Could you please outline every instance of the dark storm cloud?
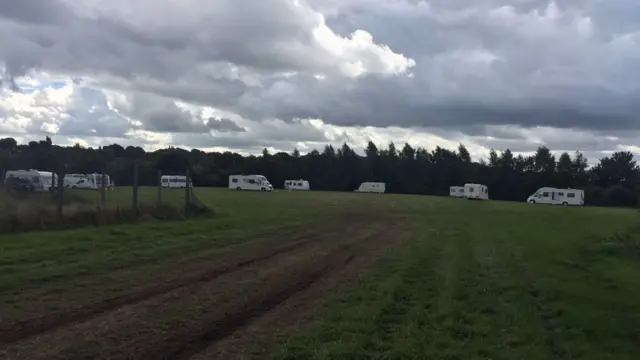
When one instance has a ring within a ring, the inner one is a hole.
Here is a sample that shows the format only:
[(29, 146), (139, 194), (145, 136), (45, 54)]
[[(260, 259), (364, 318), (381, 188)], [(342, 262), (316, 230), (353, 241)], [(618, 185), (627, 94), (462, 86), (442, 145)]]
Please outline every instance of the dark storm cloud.
[[(146, 0), (133, 3), (115, 0), (113, 5), (127, 5), (136, 18), (128, 18), (122, 13), (92, 7), (90, 2), (85, 4), (62, 1), (51, 2), (31, 0), (27, 2), (3, 2), (0, 14), (3, 18), (18, 21), (28, 21), (29, 24), (6, 22), (2, 24), (3, 33), (0, 57), (5, 59), (14, 72), (22, 68), (39, 67), (84, 72), (105, 71), (117, 76), (129, 78), (135, 75), (147, 75), (160, 79), (173, 81), (194, 71), (194, 65), (215, 61), (225, 61), (263, 71), (287, 71), (328, 68), (334, 65), (323, 49), (314, 44), (312, 29), (319, 24), (319, 18), (311, 9), (295, 5), (288, 0), (267, 0), (258, 2), (247, 0), (223, 0), (204, 6), (191, 6), (173, 3), (158, 5)], [(57, 19), (53, 24), (46, 15), (50, 13)], [(158, 19), (166, 19), (163, 25)]]
[[(640, 128), (637, 60), (640, 56), (640, 13), (635, 2), (577, 0), (572, 2), (481, 0), (437, 0), (426, 2), (410, 0), (307, 0), (313, 8), (287, 0), (229, 0), (179, 3), (147, 0), (102, 2), (61, 0), (41, 1), (0, 1), (0, 58), (10, 79), (33, 68), (96, 78), (109, 87), (136, 93), (152, 93), (165, 100), (134, 101), (125, 116), (141, 121), (143, 130), (191, 133), (215, 131), (254, 134), (251, 130), (223, 119), (207, 122), (176, 106), (170, 99), (217, 108), (260, 121), (276, 117), (292, 123), (294, 119), (307, 117), (320, 118), (326, 123), (351, 126), (394, 126), (436, 128), (477, 136), (486, 134), (488, 126), (510, 125), (526, 128), (547, 127), (581, 129), (595, 135)], [(360, 28), (371, 32), (375, 43), (388, 45), (391, 50), (374, 46), (363, 36), (355, 40), (333, 38), (319, 27), (323, 20), (313, 9), (327, 13), (328, 24), (345, 37)], [(92, 125), (85, 128), (112, 134), (123, 133), (125, 117), (119, 117), (114, 131)], [(416, 66), (398, 65), (406, 56), (416, 60)], [(597, 148), (612, 146), (585, 140), (582, 145)], [(74, 109), (74, 120), (92, 117)], [(353, 75), (360, 64), (363, 68), (361, 76)], [(83, 128), (79, 123), (69, 123), (68, 127)], [(357, 41), (357, 46), (347, 47), (349, 41)], [(408, 75), (395, 67), (413, 73)]]
[(150, 94), (138, 93), (130, 97), (128, 104), (115, 105), (124, 114), (133, 119), (139, 119), (142, 123), (140, 129), (157, 132), (182, 133), (197, 133), (208, 132), (208, 128), (201, 119), (194, 116), (188, 111), (177, 106), (174, 102), (169, 99)]
[(59, 24), (73, 17), (68, 8), (58, 0), (21, 0), (17, 1), (9, 0), (2, 0), (0, 3), (0, 18), (4, 18), (20, 22), (35, 24), (46, 24), (48, 25)]
[(237, 124), (232, 120), (224, 118), (216, 118), (211, 117), (207, 121), (205, 125), (209, 128), (216, 131), (221, 132), (246, 132), (246, 129), (242, 127)]
[[(318, 143), (324, 144), (329, 141), (322, 130), (304, 123), (298, 122), (288, 125), (281, 122), (264, 122), (262, 123), (255, 123), (251, 129), (244, 129), (244, 131), (221, 131), (217, 129), (218, 134), (194, 134), (178, 133), (172, 136), (172, 143), (198, 147), (225, 147), (229, 148), (240, 149), (274, 147), (280, 149), (291, 149), (295, 148), (298, 142)], [(236, 128), (226, 122), (231, 122), (231, 119), (213, 120), (227, 125), (222, 125)]]

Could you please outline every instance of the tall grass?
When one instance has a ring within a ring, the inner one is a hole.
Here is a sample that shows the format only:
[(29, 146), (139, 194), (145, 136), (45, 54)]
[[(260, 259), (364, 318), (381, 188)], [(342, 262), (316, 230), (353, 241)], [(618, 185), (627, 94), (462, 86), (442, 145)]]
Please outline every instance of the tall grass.
[(139, 204), (137, 211), (132, 207), (119, 204), (98, 205), (79, 195), (65, 195), (61, 213), (58, 212), (55, 195), (49, 194), (18, 193), (4, 188), (0, 188), (0, 233), (11, 233), (40, 230), (66, 229), (90, 226), (99, 226), (153, 220), (176, 220), (188, 217), (210, 214), (211, 210), (203, 206), (192, 206), (187, 209), (170, 204)]

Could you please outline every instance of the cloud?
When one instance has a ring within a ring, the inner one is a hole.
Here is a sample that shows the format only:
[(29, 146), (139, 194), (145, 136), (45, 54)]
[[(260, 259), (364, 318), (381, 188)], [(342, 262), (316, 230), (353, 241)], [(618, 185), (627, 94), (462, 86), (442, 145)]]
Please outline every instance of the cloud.
[(5, 88), (20, 88), (19, 92), (4, 91), (0, 97), (0, 133), (29, 136), (48, 133), (71, 138), (120, 139), (158, 147), (161, 142), (208, 148), (216, 147), (242, 150), (308, 148), (326, 142), (352, 141), (357, 146), (368, 138), (456, 146), (458, 141), (465, 141), (481, 155), (491, 147), (508, 147), (526, 153), (542, 143), (557, 150), (611, 151), (634, 144), (640, 130), (637, 76), (640, 56), (640, 11), (631, 0), (608, 1), (578, 0), (569, 2), (534, 0), (351, 0), (222, 0), (218, 1), (124, 0), (24, 0), (0, 2), (0, 75)]
[(205, 124), (209, 128), (221, 132), (246, 132), (246, 129), (238, 125), (232, 120), (224, 118), (218, 118), (210, 117)]
[(9, 74), (16, 74), (35, 66), (71, 72), (103, 72), (122, 77), (145, 75), (155, 79), (172, 81), (197, 74), (215, 76), (206, 70), (209, 64), (228, 63), (261, 71), (276, 72), (299, 71), (316, 73), (337, 72), (353, 78), (367, 73), (384, 74), (402, 73), (414, 64), (412, 60), (376, 43), (369, 32), (360, 29), (345, 37), (337, 35), (326, 25), (323, 15), (315, 11), (302, 1), (276, 0), (255, 1), (243, 0), (223, 0), (213, 3), (191, 0), (181, 2), (141, 0), (134, 3), (122, 0), (111, 1), (107, 4), (99, 1), (29, 0), (20, 5), (6, 4), (0, 9), (0, 15), (7, 19), (3, 25), (6, 30), (14, 30), (14, 36), (4, 35), (0, 53), (7, 63)]

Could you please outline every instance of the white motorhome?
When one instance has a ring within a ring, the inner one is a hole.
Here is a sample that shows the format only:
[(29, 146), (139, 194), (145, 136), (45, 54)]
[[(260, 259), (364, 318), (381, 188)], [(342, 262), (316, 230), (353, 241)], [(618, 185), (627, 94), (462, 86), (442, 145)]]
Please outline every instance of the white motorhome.
[(284, 183), (284, 187), (285, 189), (294, 190), (310, 190), (310, 186), (308, 181), (306, 180), (286, 180)]
[(243, 190), (266, 191), (273, 191), (273, 187), (271, 183), (267, 179), (267, 178), (261, 175), (229, 175), (229, 189)]
[(566, 206), (571, 205), (577, 205), (579, 206), (584, 205), (584, 191), (577, 189), (561, 189), (549, 187), (544, 187), (539, 189), (532, 195), (527, 198), (527, 202), (533, 204), (539, 203), (541, 204), (564, 205)]
[(50, 192), (55, 188), (57, 180), (57, 176), (51, 172), (35, 170), (36, 169), (31, 169), (27, 170), (11, 170), (6, 172), (5, 177), (5, 184), (7, 179), (12, 177), (24, 179), (28, 181), (34, 185), (34, 191), (39, 192)]
[(384, 193), (386, 189), (386, 184), (381, 182), (364, 182), (359, 186), (360, 187), (354, 191), (357, 192), (378, 193)]
[[(99, 173), (94, 173), (90, 174), (85, 174), (85, 182), (82, 183), (82, 188), (100, 189), (104, 186), (106, 188), (111, 188), (111, 180), (109, 174), (104, 174), (105, 181), (103, 186), (102, 179), (103, 181), (103, 174)], [(79, 188), (81, 186), (76, 186)]]
[(465, 195), (465, 190), (464, 186), (451, 186), (450, 189), (449, 196), (463, 198)]
[(96, 190), (98, 189), (95, 183), (92, 182), (85, 178), (80, 178), (80, 179), (74, 182), (69, 184), (64, 186), (72, 189), (89, 189)]
[(490, 200), (489, 199), (488, 187), (481, 184), (477, 184), (469, 183), (464, 185), (464, 197), (467, 199)]
[[(186, 188), (187, 186), (187, 179), (185, 175), (165, 175), (161, 176), (161, 186), (165, 188)], [(190, 181), (189, 183), (189, 187), (193, 187)]]
[(67, 188), (71, 187), (76, 184), (80, 181), (86, 179), (86, 176), (83, 174), (65, 174), (63, 181), (64, 187), (68, 187)]

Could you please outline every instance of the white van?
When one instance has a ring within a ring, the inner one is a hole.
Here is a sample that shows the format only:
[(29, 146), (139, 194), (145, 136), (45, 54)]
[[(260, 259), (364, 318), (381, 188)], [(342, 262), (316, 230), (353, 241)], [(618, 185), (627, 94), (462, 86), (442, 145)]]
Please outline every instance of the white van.
[(294, 190), (310, 190), (310, 186), (308, 181), (304, 180), (286, 180), (284, 183), (284, 187), (285, 189)]
[(384, 193), (386, 189), (386, 187), (385, 183), (379, 182), (364, 182), (359, 186), (360, 187), (354, 191), (357, 192), (378, 193)]
[(49, 192), (53, 190), (57, 184), (57, 176), (51, 172), (35, 170), (36, 169), (30, 169), (28, 170), (10, 170), (5, 173), (5, 184), (8, 178), (20, 178), (28, 181), (34, 185), (34, 192)]
[(464, 185), (464, 198), (468, 199), (489, 200), (488, 187), (481, 184), (477, 184), (469, 183)]
[(527, 202), (531, 204), (541, 203), (542, 204), (564, 205), (566, 206), (571, 205), (584, 206), (584, 191), (577, 189), (560, 189), (549, 187), (544, 187), (539, 189), (532, 195), (527, 198)]
[(74, 183), (69, 185), (70, 186), (65, 186), (72, 189), (87, 189), (96, 190), (98, 189), (95, 183), (91, 182), (88, 179), (84, 178), (86, 179), (81, 179)]
[[(161, 176), (161, 187), (166, 188), (186, 188), (187, 186), (187, 179), (185, 175), (165, 175)], [(192, 185), (190, 182), (189, 186), (192, 187)]]
[(463, 198), (465, 195), (465, 190), (464, 186), (451, 186), (450, 189), (449, 196)]
[(83, 174), (65, 174), (63, 181), (64, 187), (68, 188), (71, 187), (81, 181), (86, 179), (86, 176)]
[(229, 189), (243, 190), (266, 191), (273, 191), (273, 187), (271, 183), (267, 179), (267, 178), (261, 175), (229, 175)]

